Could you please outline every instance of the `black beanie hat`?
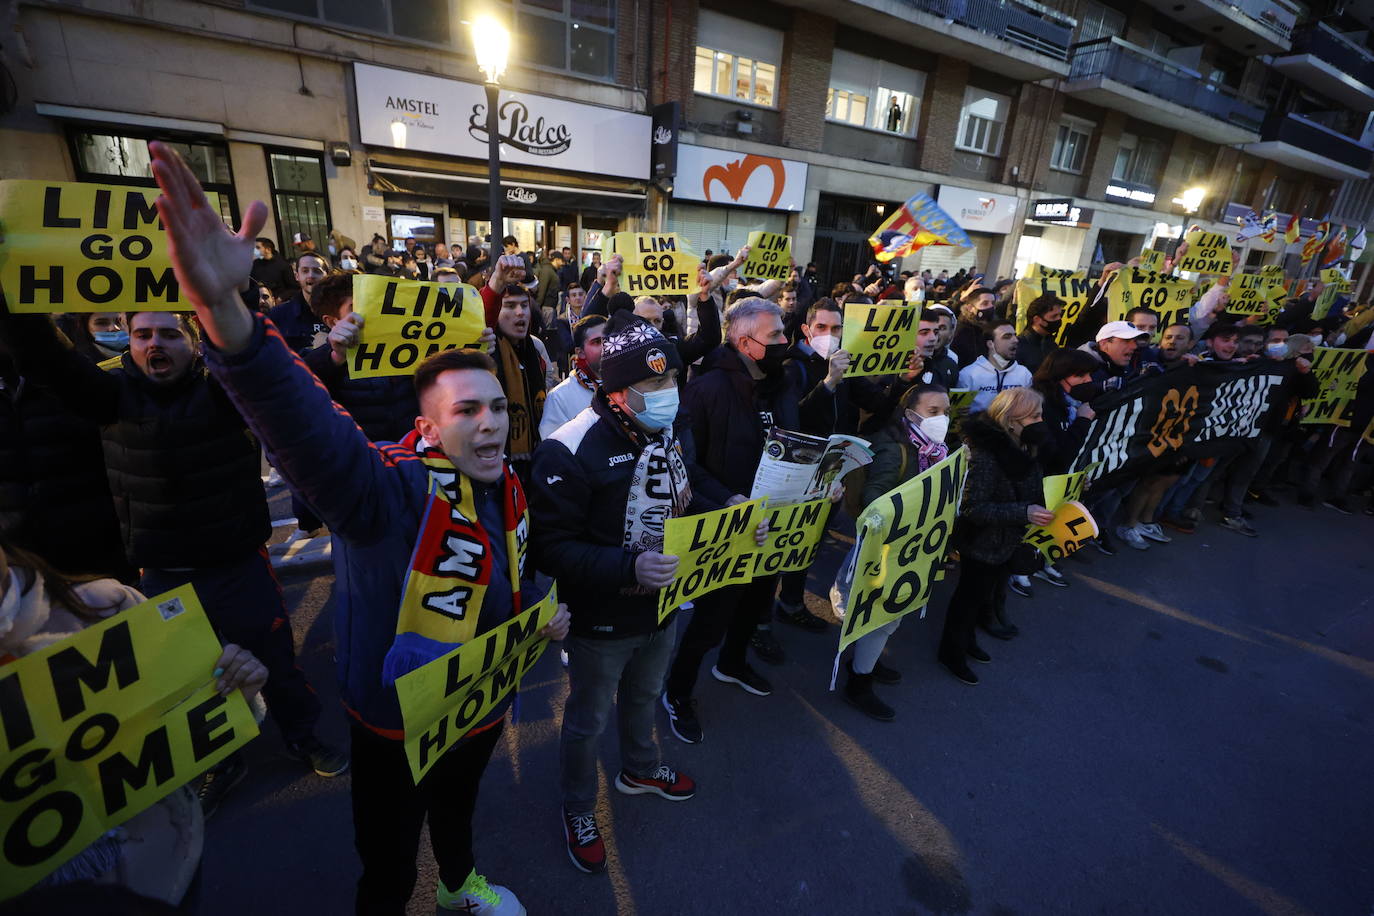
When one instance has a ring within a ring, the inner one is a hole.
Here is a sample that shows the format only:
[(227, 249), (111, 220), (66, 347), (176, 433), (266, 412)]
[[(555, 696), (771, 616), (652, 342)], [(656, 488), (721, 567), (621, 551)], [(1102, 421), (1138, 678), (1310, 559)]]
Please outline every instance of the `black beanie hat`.
[(602, 344), (602, 356), (600, 372), (600, 387), (607, 392), (623, 390), (646, 379), (660, 377), (672, 369), (683, 370), (676, 347), (656, 329), (642, 319), (628, 312), (616, 312), (607, 324)]

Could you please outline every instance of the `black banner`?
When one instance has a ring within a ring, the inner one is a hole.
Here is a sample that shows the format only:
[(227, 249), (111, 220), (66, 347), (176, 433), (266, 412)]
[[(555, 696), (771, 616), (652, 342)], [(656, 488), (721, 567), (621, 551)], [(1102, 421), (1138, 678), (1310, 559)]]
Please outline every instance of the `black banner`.
[(1158, 461), (1173, 457), (1202, 458), (1221, 454), (1258, 436), (1271, 410), (1275, 410), (1274, 397), (1285, 378), (1286, 367), (1269, 360), (1258, 360), (1246, 363), (1203, 362), (1132, 382), (1091, 402), (1096, 416), (1071, 470), (1077, 471), (1098, 464), (1087, 480), (1094, 482), (1137, 474)]

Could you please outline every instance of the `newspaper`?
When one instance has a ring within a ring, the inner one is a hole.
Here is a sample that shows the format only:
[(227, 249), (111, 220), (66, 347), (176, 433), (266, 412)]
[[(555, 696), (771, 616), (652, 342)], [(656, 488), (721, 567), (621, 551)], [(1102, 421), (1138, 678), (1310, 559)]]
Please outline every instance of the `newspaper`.
[(769, 434), (753, 483), (750, 498), (767, 497), (772, 506), (806, 501), (827, 495), (834, 483), (854, 469), (872, 463), (872, 451), (867, 441), (856, 437), (839, 434), (824, 438), (774, 427)]

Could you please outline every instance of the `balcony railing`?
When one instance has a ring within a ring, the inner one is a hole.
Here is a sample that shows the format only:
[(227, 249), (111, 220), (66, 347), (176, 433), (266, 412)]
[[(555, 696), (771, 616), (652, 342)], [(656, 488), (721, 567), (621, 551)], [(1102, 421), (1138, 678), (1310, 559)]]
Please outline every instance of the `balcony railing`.
[(1353, 78), (1368, 87), (1374, 88), (1374, 52), (1349, 40), (1324, 23), (1314, 23), (1296, 32), (1293, 37), (1291, 55), (1309, 54)]
[(1274, 113), (1265, 119), (1261, 135), (1262, 141), (1280, 141), (1364, 172), (1370, 171), (1374, 149), (1318, 123), (1295, 113), (1282, 114)]
[(1008, 41), (1034, 52), (1067, 62), (1075, 20), (1030, 0), (902, 0), (915, 9)]
[(1206, 81), (1196, 72), (1113, 36), (1074, 45), (1069, 80), (1077, 80), (1101, 77), (1119, 82), (1146, 93), (1250, 130), (1259, 131), (1264, 115), (1263, 108), (1228, 88)]
[(1274, 0), (1221, 0), (1231, 6), (1251, 20), (1259, 24), (1278, 38), (1286, 41), (1290, 38), (1297, 19), (1297, 10), (1287, 3), (1279, 3)]

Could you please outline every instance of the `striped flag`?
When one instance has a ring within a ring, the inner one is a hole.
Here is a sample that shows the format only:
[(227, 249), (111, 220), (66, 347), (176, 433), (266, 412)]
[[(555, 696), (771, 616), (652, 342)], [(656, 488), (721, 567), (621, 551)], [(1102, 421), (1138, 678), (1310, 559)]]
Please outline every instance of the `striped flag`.
[(1300, 218), (1297, 214), (1293, 214), (1290, 218), (1290, 220), (1284, 235), (1284, 240), (1285, 246), (1290, 245), (1298, 241), (1300, 237)]
[(963, 248), (975, 247), (967, 234), (950, 215), (940, 208), (936, 202), (924, 193), (917, 193), (899, 208), (875, 230), (869, 241), (874, 251), (876, 260), (885, 263), (904, 256), (927, 245), (945, 245)]
[(1304, 245), (1301, 251), (1301, 260), (1304, 266), (1313, 260), (1324, 245), (1331, 230), (1331, 224), (1327, 221), (1322, 221), (1318, 226), (1315, 233)]
[(1319, 264), (1319, 268), (1324, 269), (1335, 267), (1346, 255), (1347, 230), (1343, 224), (1338, 231), (1332, 233)]

